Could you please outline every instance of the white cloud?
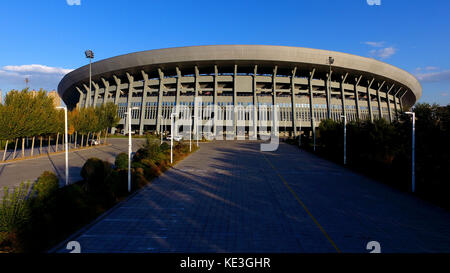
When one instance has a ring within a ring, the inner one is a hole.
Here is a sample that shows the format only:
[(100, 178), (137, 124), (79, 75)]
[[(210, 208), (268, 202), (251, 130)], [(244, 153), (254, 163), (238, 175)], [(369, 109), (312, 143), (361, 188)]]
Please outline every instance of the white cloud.
[(437, 70), (440, 68), (433, 66), (428, 66), (424, 68), (426, 71), (432, 71)]
[(448, 96), (448, 93), (447, 92), (443, 92), (442, 91), (441, 96), (446, 97)]
[(423, 71), (434, 71), (439, 70), (439, 67), (433, 66), (428, 66), (424, 67), (420, 67), (416, 68), (416, 73), (419, 73)]
[(437, 71), (433, 72), (427, 72), (423, 73), (419, 71), (419, 72), (415, 74), (415, 75), (419, 81), (424, 82), (444, 82), (450, 81), (450, 70)]
[(21, 89), (25, 87), (25, 78), (28, 78), (32, 89), (38, 89), (42, 88), (47, 89), (56, 89), (59, 82), (64, 75), (74, 70), (68, 69), (57, 67), (52, 67), (44, 65), (36, 64), (29, 65), (10, 65), (4, 66), (0, 68), (0, 88), (3, 87)]
[(56, 67), (51, 67), (43, 65), (36, 64), (32, 64), (30, 65), (10, 66), (4, 66), (2, 69), (6, 71), (10, 71), (22, 73), (25, 72), (39, 73), (52, 74), (60, 74), (64, 75), (72, 71), (72, 69), (67, 69)]
[(396, 53), (397, 51), (398, 50), (393, 47), (388, 47), (384, 48), (376, 50), (376, 49), (369, 51), (370, 56), (377, 58), (384, 59), (386, 59), (390, 57)]
[(386, 42), (380, 41), (382, 42), (367, 41), (363, 43), (372, 47), (383, 47), (385, 43)]

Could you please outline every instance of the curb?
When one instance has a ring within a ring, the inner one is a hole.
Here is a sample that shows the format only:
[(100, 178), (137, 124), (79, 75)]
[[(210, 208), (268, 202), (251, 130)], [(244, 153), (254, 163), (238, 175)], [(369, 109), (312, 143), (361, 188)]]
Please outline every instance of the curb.
[[(0, 165), (5, 164), (9, 164), (18, 162), (31, 160), (49, 156), (65, 154), (65, 150), (61, 151), (49, 153), (42, 154), (34, 156), (30, 156), (18, 158), (11, 160), (0, 161)], [(87, 150), (100, 147), (105, 147), (112, 146), (112, 144), (100, 144), (102, 145), (91, 146), (82, 148), (72, 149), (69, 150), (69, 153)]]

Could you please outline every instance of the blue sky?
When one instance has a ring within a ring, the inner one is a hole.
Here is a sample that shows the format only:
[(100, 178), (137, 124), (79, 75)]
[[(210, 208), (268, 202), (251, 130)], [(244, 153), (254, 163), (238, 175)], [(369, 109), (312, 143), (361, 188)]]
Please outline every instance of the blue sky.
[(219, 44), (262, 44), (307, 47), (339, 51), (378, 59), (399, 67), (417, 76), (424, 88), (421, 102), (450, 104), (450, 96), (450, 0), (381, 0), (381, 5), (368, 5), (367, 0), (303, 0), (289, 1), (239, 0), (217, 1), (91, 0), (80, 0), (81, 5), (68, 5), (72, 0), (19, 0), (0, 2), (0, 88), (4, 92), (14, 88), (20, 89), (25, 87), (25, 77), (29, 77), (31, 88), (56, 89), (58, 83), (64, 74), (85, 64), (84, 50), (93, 49), (97, 60), (137, 51), (180, 46)]

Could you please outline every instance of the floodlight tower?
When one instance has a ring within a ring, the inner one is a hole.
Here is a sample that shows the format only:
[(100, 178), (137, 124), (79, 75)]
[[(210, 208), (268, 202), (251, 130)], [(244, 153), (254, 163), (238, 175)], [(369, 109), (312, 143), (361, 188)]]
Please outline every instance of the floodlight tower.
[(86, 107), (88, 107), (90, 103), (91, 97), (92, 78), (91, 66), (92, 60), (94, 58), (94, 54), (92, 50), (86, 50), (85, 53), (86, 58), (90, 59), (89, 60), (89, 96), (86, 100), (85, 108)]

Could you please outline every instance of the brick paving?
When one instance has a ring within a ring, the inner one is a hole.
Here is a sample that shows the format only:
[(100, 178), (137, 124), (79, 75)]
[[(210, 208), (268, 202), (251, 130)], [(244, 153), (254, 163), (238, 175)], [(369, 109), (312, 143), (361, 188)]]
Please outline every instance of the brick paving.
[[(450, 252), (450, 213), (407, 194), (400, 192), (287, 144), (281, 144), (277, 152), (261, 153), (257, 142), (232, 141), (218, 141), (210, 143), (201, 143), (201, 149), (184, 160), (126, 201), (120, 204), (82, 231), (69, 239), (79, 241), (82, 253), (149, 252), (218, 252), (222, 253), (271, 252), (281, 253), (286, 252), (331, 253), (337, 251), (332, 242), (343, 252), (368, 252), (365, 247), (369, 241), (379, 241), (382, 252)], [(62, 244), (56, 252), (68, 252)], [(294, 194), (301, 200), (309, 212), (299, 203)]]

